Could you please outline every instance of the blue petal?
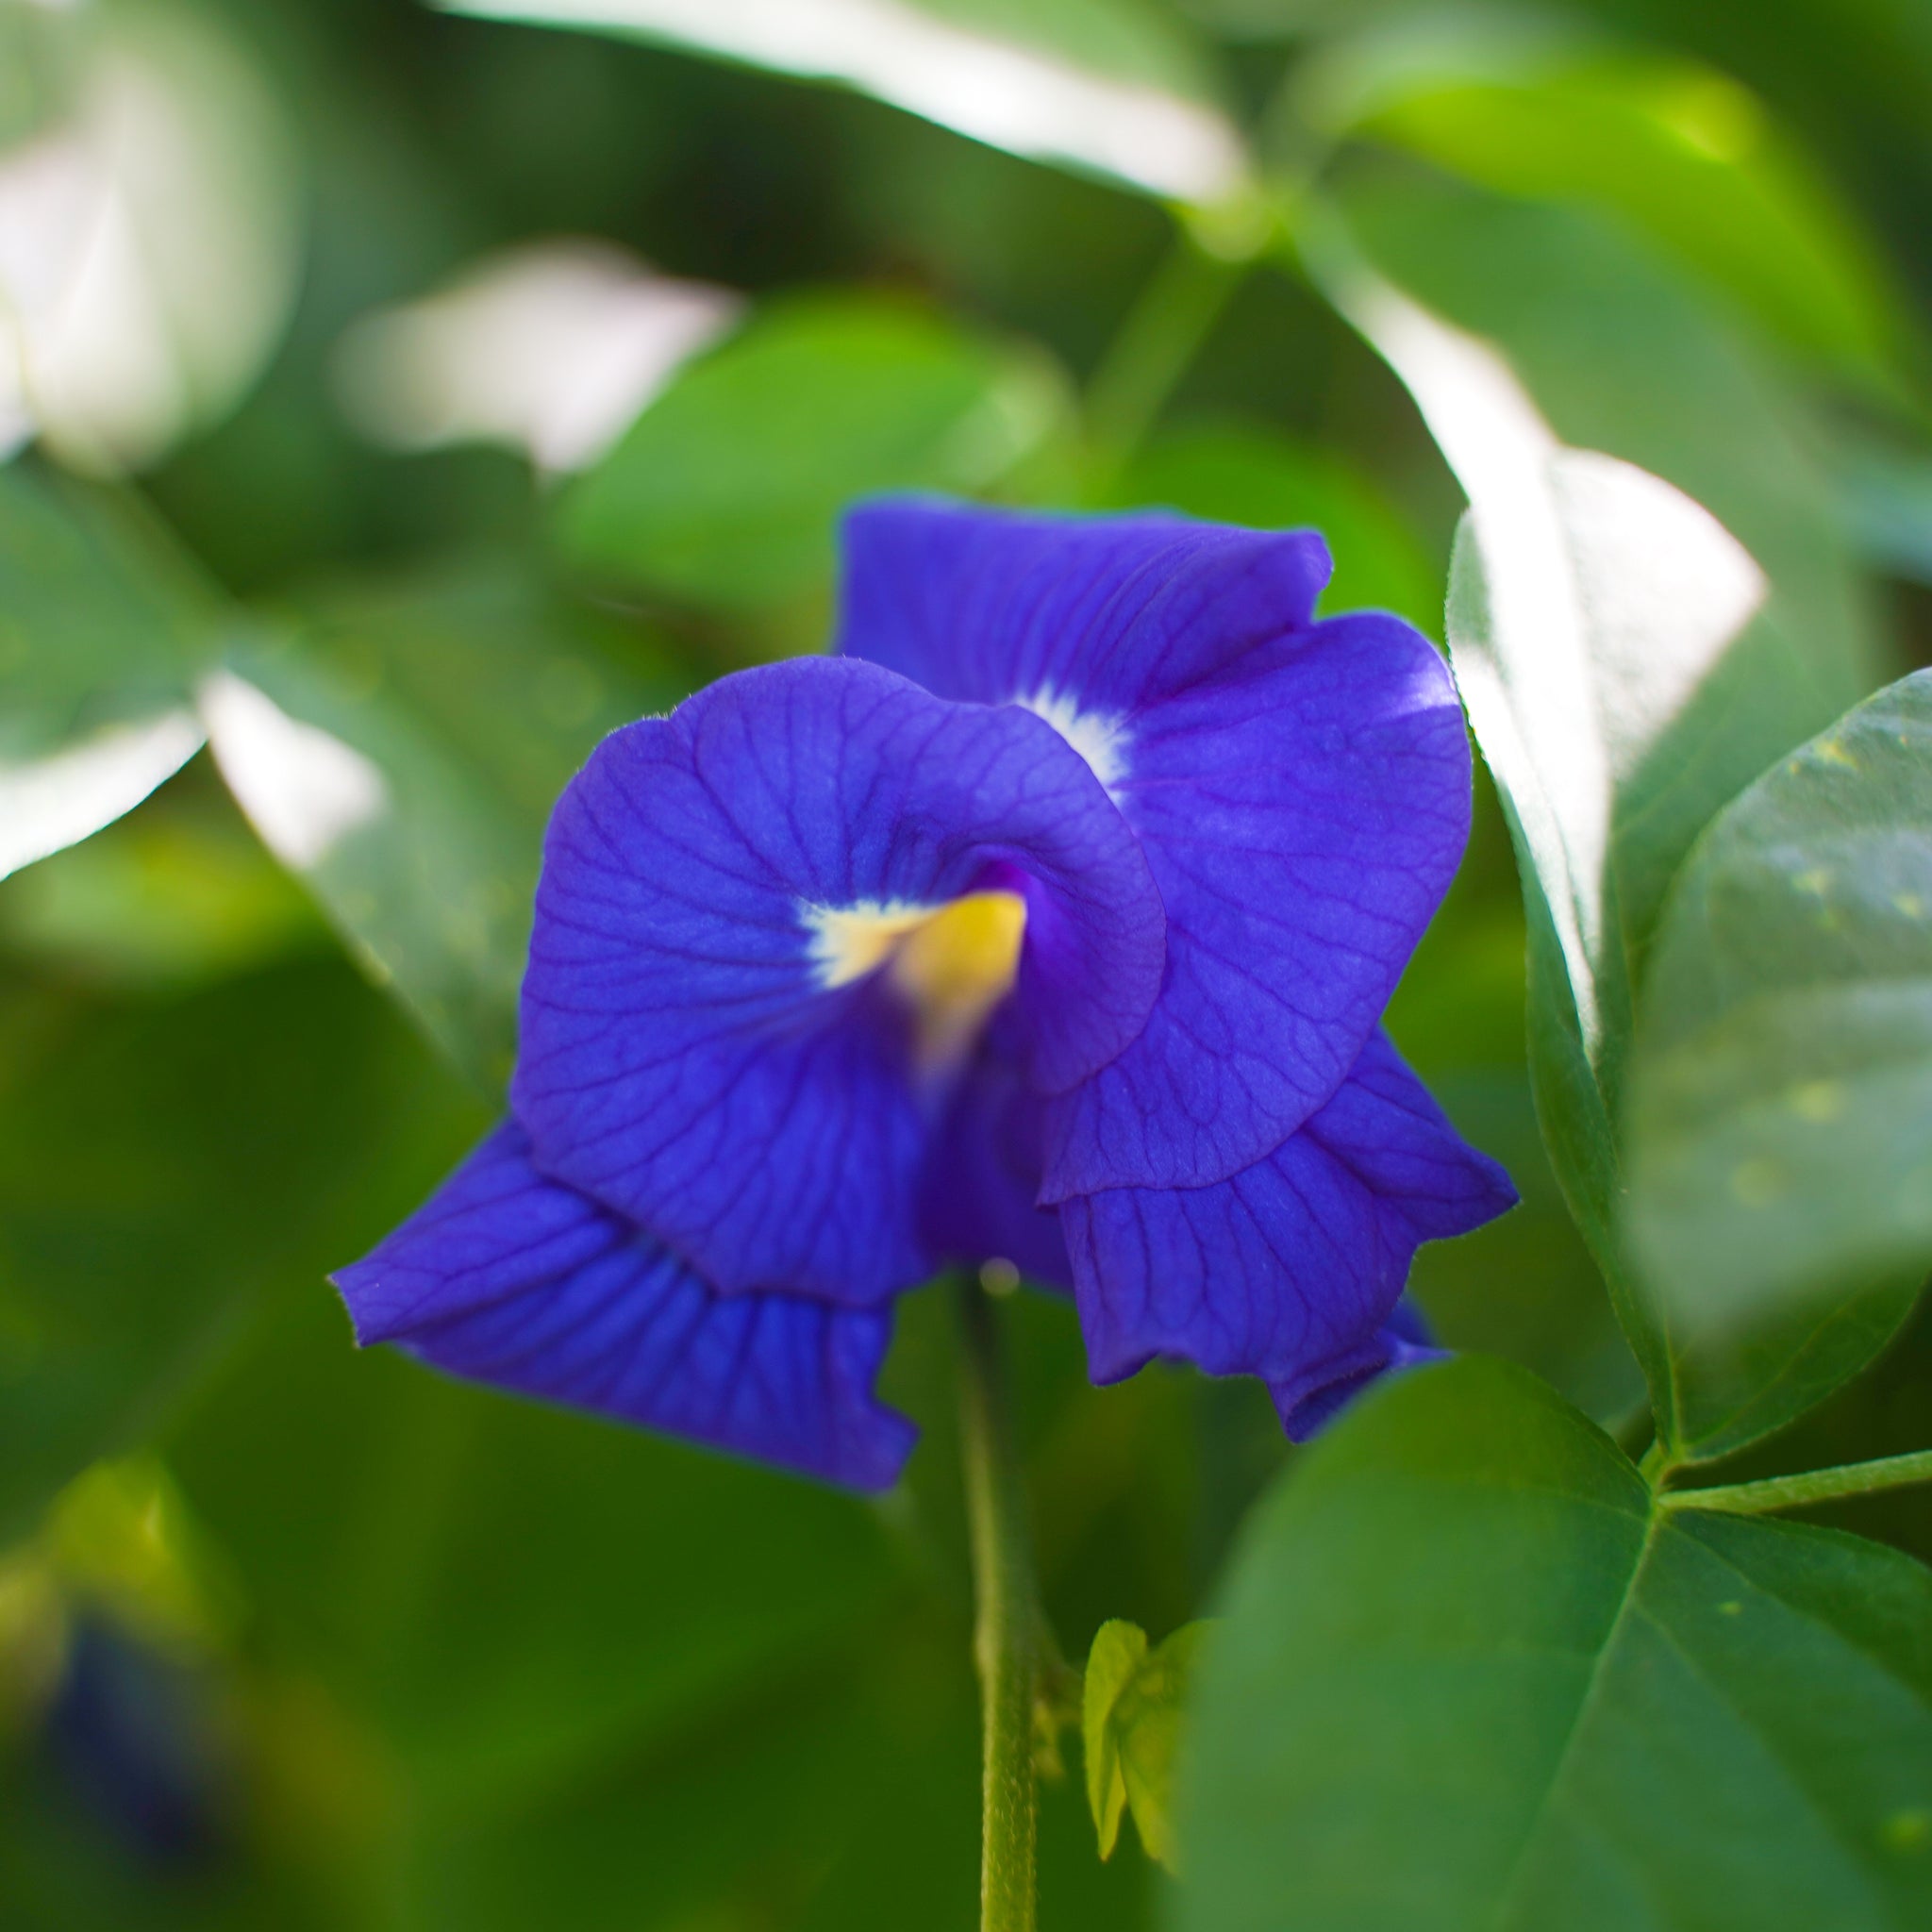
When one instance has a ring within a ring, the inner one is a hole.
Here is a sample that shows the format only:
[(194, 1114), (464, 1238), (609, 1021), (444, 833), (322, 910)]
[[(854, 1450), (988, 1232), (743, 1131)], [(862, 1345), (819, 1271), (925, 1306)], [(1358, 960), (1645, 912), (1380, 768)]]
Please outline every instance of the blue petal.
[(420, 1211), (369, 1256), (335, 1275), (361, 1344), (391, 1341), (456, 1374), (599, 1412), (857, 1488), (883, 1489), (894, 1482), (917, 1434), (909, 1422), (877, 1403), (872, 1388), (891, 1335), (889, 1312), (838, 1308), (797, 1296), (719, 1294), (643, 1231), (531, 1168), (525, 1133), (511, 1121), (496, 1129)]
[(1228, 1180), (1196, 1190), (1121, 1190), (1071, 1199), (1061, 1209), (1093, 1379), (1119, 1380), (1156, 1357), (1185, 1357), (1211, 1374), (1249, 1373), (1267, 1380), (1286, 1414), (1334, 1383), (1380, 1367), (1389, 1342), (1382, 1333), (1397, 1305), (1415, 1249), (1422, 1241), (1467, 1232), (1506, 1210), (1517, 1198), (1500, 1166), (1465, 1144), (1379, 1031), (1335, 1095), (1274, 1154)]
[(1319, 1382), (1305, 1374), (1268, 1385), (1288, 1437), (1298, 1442), (1306, 1441), (1321, 1430), (1370, 1385), (1384, 1374), (1449, 1358), (1449, 1352), (1437, 1346), (1427, 1324), (1413, 1302), (1405, 1295), (1390, 1318), (1355, 1356), (1335, 1362), (1329, 1378)]
[(1372, 1034), (1403, 969), (1453, 876), (1468, 837), (1472, 776), (1466, 733), (1447, 668), (1423, 637), (1394, 618), (1360, 615), (1325, 621), (1254, 653), (1232, 674), (1152, 707), (1136, 724), (1115, 796), (1148, 857), (1169, 919), (1168, 980), (1146, 1029), (1124, 1054), (1057, 1110), (1045, 1198), (1124, 1186), (1200, 1186), (1229, 1176), (1267, 1154), (1334, 1093)]
[(942, 696), (996, 704), (1049, 691), (1074, 694), (1084, 708), (1103, 715), (1134, 711), (1220, 673), (1257, 644), (1307, 625), (1331, 567), (1326, 546), (1315, 532), (1257, 532), (1158, 514), (1094, 518), (1007, 511), (921, 498), (887, 498), (858, 507), (844, 521), (839, 649), (898, 671)]
[(1367, 614), (1312, 623), (1312, 601), (1327, 573), (1326, 552), (1312, 533), (1261, 533), (1152, 517), (1090, 522), (907, 502), (864, 508), (850, 519), (843, 649), (893, 664), (946, 696), (1037, 703), (1093, 761), (1145, 850), (1169, 921), (1167, 985), (1145, 1031), (1056, 1115), (1043, 1198), (1126, 1187), (1198, 1187), (1230, 1176), (1270, 1152), (1334, 1092), (1360, 1052), (1458, 862), (1470, 822), (1470, 756), (1447, 667), (1423, 636), (1394, 618)]
[(935, 1141), (922, 1193), (922, 1225), (931, 1251), (946, 1259), (975, 1265), (992, 1258), (1006, 1259), (1035, 1283), (1070, 1291), (1073, 1280), (1057, 1210), (1035, 1206), (1041, 1174), (1043, 1124), (1041, 1103), (1024, 1083), (1002, 1026), (996, 1025), (957, 1087)]
[(512, 1093), (541, 1168), (646, 1224), (726, 1291), (774, 1288), (869, 1306), (924, 1277), (931, 1262), (917, 1231), (917, 1187), (938, 1095), (917, 1074), (908, 1019), (875, 977), (827, 989), (808, 918), (809, 908), (941, 903), (992, 886), (1024, 893), (1028, 916), (1011, 1009), (1029, 1079), (1047, 1091), (1069, 1087), (1115, 1056), (1141, 1026), (1158, 990), (1164, 944), (1160, 904), (1135, 840), (1087, 767), (1046, 724), (1022, 711), (944, 703), (892, 674), (858, 662), (809, 658), (721, 679), (665, 720), (645, 721), (608, 738), (561, 799), (549, 831), (522, 1009), (522, 1053)]

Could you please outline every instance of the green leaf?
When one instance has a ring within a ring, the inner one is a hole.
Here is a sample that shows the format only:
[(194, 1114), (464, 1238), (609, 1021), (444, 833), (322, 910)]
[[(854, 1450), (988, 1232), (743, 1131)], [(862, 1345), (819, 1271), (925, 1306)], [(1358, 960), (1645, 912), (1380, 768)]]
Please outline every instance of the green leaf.
[(1661, 1430), (1676, 1433), (1674, 1387), (1657, 1317), (1628, 1280), (1614, 1233), (1622, 1181), (1615, 1128), (1632, 1019), (1633, 981), (1669, 877), (1705, 822), (1805, 730), (1820, 708), (1806, 663), (1764, 608), (1767, 586), (1756, 564), (1708, 515), (1660, 480), (1603, 456), (1536, 446), (1526, 436), (1517, 475), (1486, 482), (1457, 542), (1447, 618), (1452, 657), (1474, 729), (1509, 812), (1529, 913), (1531, 1039), (1540, 1106), (1555, 1163), (1651, 1378)]
[(1112, 1619), (1097, 1631), (1088, 1662), (1083, 1691), (1082, 1727), (1088, 1793), (1103, 1860), (1112, 1857), (1123, 1808), (1130, 1808), (1146, 1851), (1172, 1870), (1175, 1859), (1171, 1819), (1174, 1777), (1182, 1719), (1198, 1654), (1208, 1626), (1199, 1623), (1181, 1627), (1150, 1652), (1145, 1633), (1133, 1624)]
[(854, 499), (875, 491), (916, 488), (977, 492), (995, 487), (1063, 428), (1069, 408), (1062, 377), (1038, 352), (1003, 345), (895, 300), (847, 296), (795, 300), (768, 309), (731, 341), (681, 374), (599, 465), (564, 491), (556, 524), (560, 546), (577, 567), (611, 585), (729, 610), (756, 609), (822, 592), (832, 577), (836, 521)]
[(1465, 867), (1399, 985), (1385, 1018), (1393, 1039), (1464, 1137), (1503, 1162), (1522, 1196), (1517, 1208), (1461, 1241), (1427, 1243), (1417, 1256), (1408, 1285), (1448, 1347), (1503, 1355), (1537, 1371), (1593, 1420), (1615, 1432), (1649, 1410), (1645, 1384), (1541, 1139), (1525, 1051), (1526, 926), (1502, 825), (1479, 807), (1478, 825)]
[(1832, 466), (1841, 506), (1853, 537), (1873, 569), (1908, 582), (1932, 587), (1932, 453), (1922, 446), (1914, 450), (1858, 437), (1840, 428), (1835, 441)]
[(388, 1011), (333, 959), (290, 966), (183, 999), (105, 1007), (52, 998), (16, 1006), (0, 1097), (0, 1545), (23, 1530), (44, 1500), (92, 1460), (145, 1440), (208, 1374), (267, 1298), (344, 1258), (339, 1229), (413, 1139), (428, 1136), (446, 1159), (481, 1123)]
[(1875, 659), (1862, 602), (1824, 485), (1807, 465), (1790, 408), (1741, 346), (1630, 243), (1579, 211), (1529, 208), (1438, 188), (1383, 183), (1350, 192), (1347, 229), (1318, 217), (1311, 256), (1326, 288), (1403, 376), (1473, 503), (1451, 575), (1450, 645), (1473, 725), (1511, 816), (1529, 921), (1529, 1041), (1539, 1113), (1553, 1164), (1645, 1370), (1663, 1437), (1680, 1436), (1668, 1347), (1618, 1244), (1623, 1169), (1616, 1131), (1634, 1002), (1657, 914), (1671, 876), (1705, 822), (1759, 771), (1857, 697)]
[(1146, 1661), (1148, 1646), (1144, 1630), (1122, 1620), (1109, 1620), (1097, 1631), (1091, 1649), (1083, 1686), (1082, 1726), (1087, 1790), (1103, 1860), (1111, 1857), (1127, 1794), (1122, 1765), (1119, 1736), (1111, 1721), (1118, 1700)]
[(1631, 1243), (1654, 1285), (1674, 1360), (1685, 1452), (1722, 1455), (1790, 1420), (1866, 1363), (1898, 1326), (1932, 1263), (1932, 673), (1920, 672), (1869, 701), (1752, 786), (1711, 826), (1680, 878), (1660, 932), (1629, 1083)]
[(1439, 582), (1411, 530), (1373, 486), (1341, 458), (1250, 424), (1195, 426), (1163, 435), (1141, 451), (1107, 490), (1106, 508), (1164, 507), (1212, 520), (1260, 527), (1315, 526), (1327, 539), (1336, 571), (1322, 601), (1325, 612), (1371, 608), (1389, 608), (1433, 633), (1441, 614)]
[(1305, 1925), (1329, 1932), (1620, 1932), (1633, 1924), (1782, 1932), (1907, 1932), (1932, 1913), (1932, 1574), (1906, 1557), (1837, 1532), (1679, 1509), (1658, 1511), (1634, 1469), (1607, 1440), (1523, 1370), (1467, 1357), (1385, 1385), (1296, 1462), (1248, 1524), (1195, 1701), (1180, 1818), (1190, 1882), (1177, 1900), (1181, 1932), (1258, 1932)]
[[(1817, 726), (1869, 692), (1886, 659), (1833, 493), (1812, 453), (1816, 427), (1763, 354), (1637, 237), (1588, 208), (1536, 206), (1480, 194), (1439, 178), (1424, 181), (1368, 170), (1352, 178), (1341, 204), (1346, 228), (1317, 235), (1317, 258), (1324, 284), (1406, 381), (1473, 503), (1499, 477), (1486, 463), (1486, 439), (1502, 438), (1497, 458), (1511, 458), (1524, 396), (1561, 444), (1610, 454), (1662, 477), (1708, 510), (1747, 550), (1770, 579), (1770, 608), (1829, 707)], [(1448, 353), (1429, 322), (1477, 339), (1487, 360)]]
[(20, 463), (0, 468), (0, 672), (7, 694), (0, 708), (0, 877), (86, 838), (128, 810), (192, 757), (203, 737), (188, 700), (188, 678), (209, 627), (208, 608), (185, 583), (182, 565), (123, 499)]
[(1331, 135), (1363, 134), (1407, 149), (1491, 190), (1552, 202), (1585, 202), (1604, 208), (1643, 234), (1684, 273), (1710, 283), (1784, 343), (1882, 391), (1894, 388), (1906, 311), (1857, 212), (1838, 197), (1747, 89), (1717, 71), (1679, 59), (1609, 52), (1527, 30), (1389, 33), (1333, 49), (1301, 77), (1297, 92), (1311, 120)]
[(0, 7), (0, 142), (11, 147), (44, 130), (50, 122), (72, 104), (77, 61), (74, 24), (60, 19), (57, 10), (11, 0)]
[[(434, 1375), (391, 1349), (358, 1352), (319, 1271), (303, 1297), (291, 1297), (163, 1446), (192, 1507), (235, 1557), (265, 1630), (386, 1740), (409, 1777), (424, 1822), (441, 1830), (546, 1793), (618, 1751), (658, 1752), (867, 1629), (886, 1606), (894, 1574), (883, 1520), (858, 1499), (640, 1431)], [(364, 1201), (329, 1266), (372, 1245), (432, 1182), (419, 1149), (383, 1204)]]
[(98, 988), (183, 991), (266, 964), (291, 952), (330, 946), (332, 938), (300, 888), (266, 853), (208, 768), (192, 766), (139, 808), (88, 840), (0, 883), (0, 940), (11, 957)]
[(1214, 200), (1240, 186), (1245, 166), (1239, 134), (1214, 96), (1204, 49), (1173, 17), (1138, 0), (787, 0), (782, 9), (744, 0), (437, 0), (451, 10), (495, 18), (602, 29), (781, 73), (849, 86), (1008, 152), (1099, 175), (1146, 192), (1194, 202)]
[(485, 573), (309, 610), (305, 621), (266, 642), (237, 646), (201, 691), (213, 753), (229, 785), (270, 849), (308, 883), (364, 969), (388, 988), (483, 1091), (500, 1091), (513, 1059), (515, 1012), (544, 822), (561, 786), (608, 729), (675, 703), (691, 680), (674, 658), (620, 662), (599, 629), (509, 576)]

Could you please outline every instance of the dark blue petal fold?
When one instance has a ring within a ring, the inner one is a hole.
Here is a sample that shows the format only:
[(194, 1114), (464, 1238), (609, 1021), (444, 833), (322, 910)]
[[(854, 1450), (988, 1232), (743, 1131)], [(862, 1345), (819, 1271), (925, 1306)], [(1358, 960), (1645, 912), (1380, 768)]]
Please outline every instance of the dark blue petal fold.
[(1086, 522), (904, 501), (869, 506), (850, 518), (843, 649), (895, 665), (946, 696), (1035, 704), (1091, 758), (1144, 849), (1168, 917), (1167, 974), (1160, 1000), (1141, 1037), (1055, 1112), (1043, 1198), (1129, 1187), (1197, 1187), (1228, 1177), (1269, 1153), (1334, 1092), (1362, 1049), (1459, 859), (1470, 822), (1470, 755), (1447, 667), (1424, 637), (1397, 619), (1371, 614), (1311, 622), (1312, 602), (1327, 573), (1326, 551), (1313, 534), (1232, 530), (1161, 517)]
[(1467, 1232), (1513, 1206), (1516, 1196), (1500, 1166), (1465, 1144), (1379, 1030), (1334, 1096), (1274, 1154), (1224, 1182), (1192, 1190), (1120, 1190), (1072, 1198), (1060, 1208), (1092, 1374), (1098, 1383), (1121, 1379), (1157, 1357), (1186, 1358), (1211, 1374), (1253, 1374), (1268, 1383), (1286, 1417), (1334, 1383), (1357, 1380), (1383, 1365), (1390, 1343), (1383, 1332), (1399, 1302), (1415, 1249), (1424, 1241)]
[(1224, 1178), (1263, 1157), (1333, 1094), (1370, 1038), (1405, 965), (1453, 876), (1467, 839), (1471, 804), (1471, 756), (1449, 673), (1426, 640), (1395, 619), (1368, 615), (1328, 620), (1257, 651), (1226, 675), (1152, 707), (1137, 723), (1115, 795), (1146, 853), (1169, 918), (1169, 970), (1159, 1003), (1134, 1044), (1058, 1109), (1045, 1198), (1122, 1186), (1198, 1186)]
[(1036, 1206), (1043, 1157), (1044, 1118), (1041, 1103), (1022, 1078), (1003, 1015), (959, 1080), (935, 1138), (922, 1192), (922, 1227), (931, 1251), (941, 1259), (976, 1265), (992, 1258), (1006, 1259), (1035, 1283), (1071, 1291), (1073, 1279), (1057, 1210)]
[(1448, 1352), (1441, 1348), (1421, 1311), (1406, 1295), (1388, 1319), (1354, 1354), (1327, 1365), (1324, 1380), (1304, 1374), (1268, 1386), (1289, 1438), (1305, 1442), (1323, 1428), (1358, 1394), (1383, 1374), (1448, 1358)]
[(891, 673), (854, 660), (807, 659), (744, 672), (718, 682), (666, 718), (629, 726), (607, 740), (561, 799), (548, 834), (522, 1009), (522, 1043), (512, 1104), (531, 1135), (537, 1165), (647, 1225), (726, 1291), (773, 1288), (868, 1306), (923, 1278), (931, 1263), (917, 1228), (917, 1193), (932, 1114), (943, 1097), (921, 1082), (907, 1018), (876, 977), (827, 986), (812, 924), (815, 908), (939, 905), (990, 888), (1024, 895), (1027, 919), (1011, 1006), (1017, 1048), (1035, 1086), (1062, 1091), (1114, 1057), (1141, 1028), (1158, 990), (1164, 951), (1162, 910), (1138, 844), (1087, 766), (1048, 725), (1022, 711), (947, 703)]
[(917, 1434), (911, 1424), (877, 1402), (872, 1389), (891, 1333), (887, 1311), (845, 1309), (786, 1294), (721, 1295), (640, 1228), (530, 1166), (527, 1139), (512, 1121), (496, 1129), (417, 1213), (365, 1258), (335, 1275), (361, 1344), (391, 1341), (454, 1374), (612, 1416), (859, 1489), (879, 1490), (894, 1482)]

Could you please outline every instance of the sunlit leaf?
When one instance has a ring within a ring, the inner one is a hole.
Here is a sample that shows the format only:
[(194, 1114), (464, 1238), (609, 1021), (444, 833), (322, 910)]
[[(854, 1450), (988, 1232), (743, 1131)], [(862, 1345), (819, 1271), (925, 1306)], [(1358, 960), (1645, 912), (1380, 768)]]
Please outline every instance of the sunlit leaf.
[(302, 259), (301, 208), (291, 132), (283, 109), (248, 57), (205, 8), (156, 1), (140, 7), (56, 8), (73, 38), (71, 99), (66, 111), (37, 131), (27, 163), (0, 175), (0, 412), (12, 405), (68, 459), (96, 471), (119, 472), (152, 461), (189, 430), (220, 419), (258, 375), (291, 314)]
[(183, 989), (265, 963), (289, 952), (329, 945), (330, 937), (298, 885), (267, 854), (211, 773), (198, 767), (138, 810), (81, 843), (26, 869), (0, 885), (0, 940), (8, 954), (91, 985), (127, 989)]
[(1858, 217), (1835, 196), (1751, 92), (1723, 74), (1686, 62), (1605, 52), (1542, 33), (1489, 31), (1381, 34), (1333, 49), (1301, 77), (1297, 98), (1327, 134), (1360, 133), (1407, 148), (1492, 190), (1550, 201), (1596, 203), (1641, 230), (1690, 274), (1711, 282), (1783, 343), (1881, 388), (1895, 388), (1905, 312)]
[(561, 787), (606, 730), (673, 703), (688, 683), (668, 658), (635, 671), (599, 649), (595, 630), (512, 580), (488, 577), (317, 611), (267, 645), (238, 646), (201, 687), (201, 707), (220, 770), (271, 851), (308, 883), (367, 972), (394, 993), (483, 1091), (500, 1091), (513, 1059), (515, 1010), (544, 823)]
[(1790, 1420), (1868, 1360), (1897, 1327), (1932, 1264), (1932, 674), (1920, 672), (1861, 707), (1755, 784), (1713, 825), (1687, 866), (1660, 931), (1630, 1079), (1630, 1227), (1665, 1322), (1686, 1447), (1719, 1455)]
[[(1317, 239), (1327, 284), (1407, 384), (1474, 506), (1458, 544), (1449, 619), (1452, 652), (1474, 731), (1510, 812), (1528, 912), (1530, 1044), (1540, 1116), (1556, 1170), (1644, 1366), (1664, 1438), (1679, 1435), (1668, 1348), (1618, 1245), (1618, 1203), (1624, 1185), (1615, 1128), (1637, 986), (1658, 907), (1673, 872), (1705, 823), (1763, 768), (1843, 708), (1866, 678), (1868, 639), (1841, 541), (1779, 408), (1705, 320), (1634, 256), (1629, 281), (1607, 279), (1622, 247), (1608, 233), (1560, 217), (1421, 191), (1409, 201), (1389, 190), (1365, 224), (1460, 326), (1454, 326), (1380, 276), (1339, 233)], [(1748, 553), (1704, 508), (1626, 462), (1562, 446), (1566, 424), (1602, 429), (1622, 451), (1655, 449), (1681, 473), (1699, 474), (1760, 533), (1765, 549)], [(1500, 306), (1471, 278), (1472, 267), (1501, 271), (1505, 240), (1517, 306)], [(1749, 475), (1737, 457), (1755, 446), (1766, 464), (1790, 455), (1774, 477)], [(1502, 330), (1493, 344), (1463, 332), (1472, 322)], [(1420, 225), (1425, 209), (1441, 218), (1437, 234)], [(1685, 436), (1693, 422), (1715, 450)]]
[(425, 297), (359, 317), (343, 340), (337, 359), (337, 386), (351, 418), (366, 436), (386, 447), (411, 452), (475, 441), (523, 450), (545, 472), (575, 471), (600, 458), (679, 366), (733, 325), (743, 300), (728, 290), (658, 275), (622, 248), (566, 238), (525, 244), (482, 258)]
[(766, 312), (732, 341), (679, 375), (602, 463), (565, 491), (557, 527), (566, 556), (599, 580), (692, 603), (742, 610), (803, 596), (830, 583), (836, 519), (856, 497), (886, 490), (925, 488), (974, 493), (995, 488), (1065, 425), (1064, 382), (1049, 362), (896, 301), (848, 296), (797, 301)]
[(1522, 1370), (1468, 1357), (1387, 1385), (1294, 1463), (1248, 1527), (1195, 1699), (1180, 1819), (1189, 1879), (1176, 1903), (1182, 1932), (1268, 1932), (1301, 1924), (1331, 1932), (1619, 1931), (1633, 1924), (1906, 1932), (1932, 1911), (1932, 1574), (1901, 1555), (1831, 1531), (1684, 1510), (1662, 1511), (1615, 1446)]
[(189, 702), (188, 680), (209, 626), (208, 610), (182, 580), (179, 564), (119, 500), (19, 463), (0, 470), (0, 876), (85, 838), (128, 810), (194, 754), (203, 736)]
[[(1484, 437), (1494, 432), (1496, 464), (1513, 463), (1522, 395), (1563, 445), (1606, 452), (1660, 476), (1707, 509), (1744, 546), (1770, 580), (1770, 605), (1830, 708), (1820, 725), (1878, 683), (1885, 658), (1833, 493), (1814, 454), (1815, 426), (1765, 357), (1633, 233), (1587, 208), (1515, 203), (1431, 179), (1364, 170), (1346, 186), (1344, 254), (1319, 257), (1325, 284), (1409, 386), (1473, 502), (1489, 480)], [(1492, 377), (1410, 329), (1416, 310), (1482, 342), (1514, 380), (1500, 392)], [(1379, 300), (1392, 287), (1407, 305)]]
[(765, 0), (437, 0), (454, 11), (620, 33), (778, 72), (850, 86), (971, 137), (1021, 155), (1101, 174), (1147, 192), (1195, 201), (1212, 200), (1239, 185), (1244, 169), (1239, 136), (1212, 96), (1201, 51), (1174, 20), (1135, 0), (788, 0), (777, 6)]
[(1082, 1724), (1088, 1794), (1103, 1860), (1113, 1854), (1123, 1807), (1130, 1809), (1148, 1855), (1172, 1868), (1176, 1859), (1172, 1824), (1174, 1781), (1181, 1724), (1207, 1624), (1187, 1624), (1151, 1651), (1144, 1631), (1131, 1624), (1113, 1619), (1100, 1627), (1090, 1654), (1084, 1685)]
[(1607, 458), (1535, 443), (1527, 420), (1517, 469), (1506, 472), (1494, 442), (1457, 551), (1448, 618), (1452, 657), (1474, 729), (1509, 811), (1530, 914), (1532, 1056), (1551, 1153), (1607, 1276), (1618, 1289), (1667, 1432), (1673, 1431), (1671, 1378), (1656, 1319), (1626, 1278), (1612, 1231), (1622, 1185), (1614, 1127), (1632, 1019), (1633, 976), (1672, 871), (1707, 819), (1807, 728), (1820, 708), (1804, 666), (1762, 608), (1766, 586), (1754, 562), (1709, 516), (1661, 481)]

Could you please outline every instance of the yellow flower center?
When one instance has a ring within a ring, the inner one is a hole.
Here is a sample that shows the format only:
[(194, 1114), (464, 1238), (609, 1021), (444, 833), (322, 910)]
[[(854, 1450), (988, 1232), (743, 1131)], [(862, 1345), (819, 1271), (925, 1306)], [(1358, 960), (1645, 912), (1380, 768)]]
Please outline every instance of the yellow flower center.
[(968, 894), (939, 908), (893, 906), (808, 909), (823, 985), (829, 989), (854, 982), (884, 968), (893, 991), (907, 1002), (915, 1015), (917, 1058), (926, 1067), (949, 1066), (961, 1057), (1015, 980), (1026, 920), (1025, 901), (1016, 892), (995, 890)]

